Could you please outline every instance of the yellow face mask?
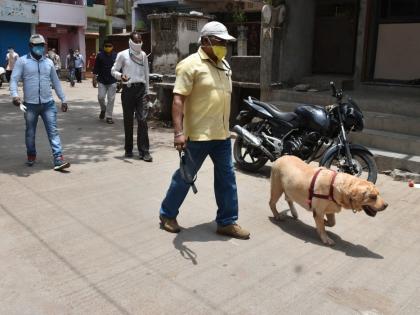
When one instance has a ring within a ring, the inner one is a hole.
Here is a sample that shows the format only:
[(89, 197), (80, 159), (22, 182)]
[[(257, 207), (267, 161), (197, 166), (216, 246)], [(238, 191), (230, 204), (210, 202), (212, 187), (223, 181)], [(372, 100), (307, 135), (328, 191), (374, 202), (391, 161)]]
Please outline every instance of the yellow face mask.
[(218, 60), (222, 60), (227, 54), (227, 47), (223, 46), (212, 46), (212, 50), (214, 54), (218, 59)]
[(212, 49), (213, 54), (219, 59), (217, 60), (222, 60), (227, 54), (227, 47), (222, 45), (213, 45), (210, 39), (208, 37), (207, 40), (209, 44)]
[(108, 53), (112, 52), (113, 48), (114, 47), (104, 47), (104, 51), (107, 53)]

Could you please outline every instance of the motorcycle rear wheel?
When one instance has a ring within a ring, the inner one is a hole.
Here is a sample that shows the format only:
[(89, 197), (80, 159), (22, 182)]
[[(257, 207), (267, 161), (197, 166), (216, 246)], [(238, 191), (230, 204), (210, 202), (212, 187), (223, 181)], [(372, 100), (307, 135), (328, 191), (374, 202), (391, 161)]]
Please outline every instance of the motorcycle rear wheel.
[(331, 169), (335, 170), (338, 172), (343, 172), (348, 173), (357, 177), (363, 178), (375, 184), (376, 183), (378, 170), (375, 162), (373, 159), (373, 157), (365, 152), (358, 150), (352, 150), (351, 153), (353, 161), (356, 165), (357, 171), (356, 173), (352, 173), (349, 168), (349, 167), (342, 163), (339, 155), (334, 155), (325, 162), (324, 166)]
[(255, 172), (264, 166), (268, 162), (268, 158), (264, 156), (262, 152), (256, 148), (249, 146), (245, 145), (241, 138), (236, 138), (234, 144), (233, 151), (233, 155), (237, 166), (240, 169), (251, 172)]

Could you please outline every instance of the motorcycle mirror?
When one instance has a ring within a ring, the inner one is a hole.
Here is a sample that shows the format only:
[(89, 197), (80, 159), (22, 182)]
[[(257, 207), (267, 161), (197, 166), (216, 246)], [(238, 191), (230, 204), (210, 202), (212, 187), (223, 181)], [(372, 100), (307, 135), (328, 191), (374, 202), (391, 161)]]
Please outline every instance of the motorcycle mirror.
[(335, 83), (332, 81), (330, 81), (330, 84), (333, 94), (331, 95), (335, 97), (337, 95), (336, 86), (335, 88)]

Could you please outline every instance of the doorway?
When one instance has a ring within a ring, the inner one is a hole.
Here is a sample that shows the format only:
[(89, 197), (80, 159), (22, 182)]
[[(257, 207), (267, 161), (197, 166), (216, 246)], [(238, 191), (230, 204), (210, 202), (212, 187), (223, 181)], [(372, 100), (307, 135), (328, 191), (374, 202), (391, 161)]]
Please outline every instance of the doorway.
[(357, 32), (359, 0), (318, 0), (316, 4), (316, 11), (314, 32), (313, 59), (312, 67), (313, 73), (319, 73), (346, 74), (351, 75), (354, 71)]
[(57, 54), (59, 55), (60, 54), (59, 45), (59, 40), (55, 38), (48, 38), (47, 40), (48, 50), (55, 48), (53, 49), (55, 49)]

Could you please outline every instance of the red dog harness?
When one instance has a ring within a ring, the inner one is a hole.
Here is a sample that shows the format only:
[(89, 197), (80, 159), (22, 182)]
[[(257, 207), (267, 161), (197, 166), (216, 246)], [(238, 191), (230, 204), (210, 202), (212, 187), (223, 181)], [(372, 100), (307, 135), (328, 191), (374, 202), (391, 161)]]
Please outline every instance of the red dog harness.
[(309, 196), (308, 203), (311, 210), (312, 208), (312, 200), (315, 196), (315, 198), (326, 199), (332, 201), (336, 203), (336, 202), (333, 195), (333, 186), (337, 175), (337, 171), (332, 171), (333, 175), (331, 179), (329, 194), (327, 195), (316, 194), (314, 191), (316, 180), (319, 174), (323, 169), (319, 169), (314, 175), (312, 179), (311, 184), (309, 190)]

